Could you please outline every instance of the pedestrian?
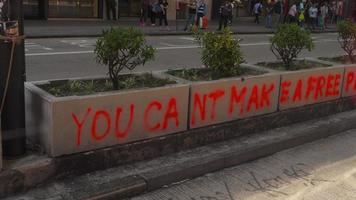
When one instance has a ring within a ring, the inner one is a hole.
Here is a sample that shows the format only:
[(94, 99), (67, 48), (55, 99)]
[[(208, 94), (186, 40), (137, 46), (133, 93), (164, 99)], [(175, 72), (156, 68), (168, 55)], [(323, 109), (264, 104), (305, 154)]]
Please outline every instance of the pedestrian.
[(310, 6), (308, 13), (309, 11), (309, 16), (311, 23), (313, 31), (315, 28), (316, 25), (317, 27), (318, 19), (317, 21), (318, 10), (316, 6), (316, 4), (312, 4), (311, 7)]
[(152, 2), (151, 7), (151, 25), (154, 26), (156, 25), (156, 18), (159, 17), (160, 17), (162, 10), (161, 6), (160, 5), (158, 0), (156, 0)]
[(165, 26), (168, 26), (167, 15), (168, 4), (167, 0), (159, 0), (159, 2), (161, 9), (159, 21), (159, 25), (161, 26), (162, 25), (162, 21), (164, 21)]
[(296, 23), (297, 21), (296, 17), (297, 15), (297, 7), (295, 3), (293, 3), (293, 4), (290, 8), (288, 13), (289, 23)]
[(257, 2), (254, 6), (253, 12), (255, 16), (255, 18), (254, 22), (257, 24), (259, 24), (259, 16), (261, 15), (263, 6), (262, 7), (261, 1), (257, 1)]
[(220, 7), (220, 12), (219, 10), (220, 16), (219, 26), (218, 30), (220, 31), (222, 28), (223, 25), (225, 29), (226, 28), (228, 24), (229, 18), (232, 8), (230, 2), (229, 2), (226, 0)]
[(231, 11), (229, 12), (228, 23), (229, 26), (232, 26), (233, 14), (233, 13), (235, 6), (234, 2), (230, 1), (232, 2), (229, 2), (229, 3), (231, 7)]
[(145, 26), (147, 22), (147, 20), (150, 10), (150, 1), (148, 0), (141, 0), (141, 13), (140, 22), (141, 26)]
[(336, 1), (332, 1), (331, 5), (330, 6), (331, 19), (330, 22), (332, 24), (337, 22), (337, 17), (336, 12), (337, 8), (336, 10), (337, 4), (336, 6)]
[[(117, 20), (116, 17), (116, 11), (117, 13), (116, 9), (117, 3), (116, 5), (116, 0), (107, 0), (105, 1), (106, 3), (106, 11), (107, 19), (109, 20), (114, 19), (112, 20)], [(112, 14), (112, 19), (111, 17)]]
[(187, 31), (189, 26), (190, 26), (190, 27), (194, 25), (195, 17), (196, 19), (196, 8), (197, 8), (195, 0), (190, 0), (188, 4), (188, 14), (187, 21), (185, 26), (184, 31)]
[(6, 0), (0, 0), (0, 21), (5, 21), (7, 17), (6, 14)]
[(200, 25), (200, 21), (203, 21), (203, 19), (206, 15), (207, 11), (207, 6), (205, 2), (205, 0), (202, 0), (198, 6), (197, 9), (197, 14), (196, 25), (198, 26)]
[(343, 19), (343, 9), (344, 5), (343, 4), (343, 0), (339, 0), (337, 4), (336, 11), (336, 23), (337, 23), (341, 20)]
[(304, 28), (305, 18), (305, 7), (303, 2), (300, 2), (299, 6), (298, 7), (298, 25), (302, 28)]
[(272, 21), (273, 11), (274, 13), (273, 8), (273, 6), (270, 2), (268, 5), (267, 3), (266, 10), (266, 22), (265, 27), (268, 28), (272, 28)]
[(305, 6), (305, 10), (304, 14), (306, 25), (306, 27), (307, 29), (311, 29), (311, 20), (309, 16), (309, 10), (312, 4), (311, 1), (307, 1), (306, 5)]
[(281, 24), (282, 18), (282, 4), (281, 0), (277, 0), (276, 3), (273, 4), (273, 9), (275, 17), (275, 26), (277, 27), (280, 22)]
[(325, 30), (326, 26), (326, 20), (325, 22), (327, 15), (328, 17), (328, 8), (326, 4), (324, 3), (323, 3), (320, 9), (320, 28), (322, 31)]

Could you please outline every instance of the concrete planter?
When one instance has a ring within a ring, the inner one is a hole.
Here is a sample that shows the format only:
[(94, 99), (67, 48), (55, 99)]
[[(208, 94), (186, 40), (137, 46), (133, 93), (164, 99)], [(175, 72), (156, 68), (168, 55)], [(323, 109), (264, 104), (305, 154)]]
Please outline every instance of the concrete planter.
[[(267, 114), (275, 112), (339, 99), (343, 97), (347, 97), (356, 95), (356, 65), (342, 66), (334, 66), (295, 71), (282, 71), (268, 70), (268, 73), (260, 75), (241, 78), (231, 78), (212, 81), (186, 82), (190, 83), (189, 128), (197, 128), (255, 116)], [(306, 60), (317, 62), (317, 59), (306, 58)], [(268, 69), (252, 65), (257, 69)], [(325, 65), (330, 63), (321, 63)]]
[(147, 139), (186, 130), (187, 126), (189, 86), (181, 84), (155, 88), (139, 89), (135, 90), (110, 92), (84, 96), (55, 97), (35, 85), (46, 83), (44, 82), (25, 83), (26, 113), (26, 119), (27, 137), (33, 142), (43, 147), (45, 152), (53, 157), (98, 149), (120, 144)]
[[(190, 83), (189, 128), (197, 128), (245, 118), (270, 113), (277, 111), (280, 79), (280, 75), (272, 73), (265, 69), (247, 64), (242, 64), (241, 67), (261, 73), (261, 75), (245, 76), (237, 78), (227, 78), (211, 81), (203, 81), (193, 82), (176, 77), (175, 80), (185, 83)], [(172, 75), (166, 73), (167, 77), (172, 78)]]

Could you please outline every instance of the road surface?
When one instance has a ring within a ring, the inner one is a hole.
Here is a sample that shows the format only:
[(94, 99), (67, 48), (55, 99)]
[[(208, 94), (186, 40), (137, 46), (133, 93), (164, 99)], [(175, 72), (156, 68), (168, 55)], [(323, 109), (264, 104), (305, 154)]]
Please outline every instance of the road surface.
[[(26, 40), (26, 49), (27, 81), (70, 78), (100, 76), (106, 75), (106, 68), (97, 64), (93, 53), (96, 38), (54, 38), (50, 39), (32, 39)], [(167, 69), (184, 68), (200, 67), (202, 64), (200, 60), (199, 48), (191, 36), (157, 36), (153, 37), (147, 37), (148, 43), (157, 48), (156, 59), (144, 66), (140, 66), (134, 71), (150, 71)], [(235, 37), (242, 39), (241, 46), (247, 62), (254, 63), (261, 61), (271, 61), (276, 59), (274, 55), (270, 52), (270, 47), (269, 38), (273, 35), (265, 34), (258, 35), (239, 35)], [(302, 52), (301, 57), (311, 57), (340, 55), (344, 53), (339, 46), (336, 33), (326, 33), (324, 34), (316, 34), (312, 35), (315, 42), (315, 49), (311, 52)]]

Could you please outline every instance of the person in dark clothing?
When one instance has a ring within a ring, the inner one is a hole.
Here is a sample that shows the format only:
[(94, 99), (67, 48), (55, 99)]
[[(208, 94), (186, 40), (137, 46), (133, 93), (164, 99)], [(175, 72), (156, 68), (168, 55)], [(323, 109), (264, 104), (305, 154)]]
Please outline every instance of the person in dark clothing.
[(9, 1), (8, 3), (9, 0), (0, 0), (0, 21), (3, 21), (8, 20), (9, 16), (8, 15), (8, 5)]
[(112, 19), (115, 20), (116, 20), (116, 0), (106, 0), (106, 9), (107, 19), (110, 20), (111, 20), (111, 16), (111, 14), (113, 18)]
[(221, 5), (220, 10), (220, 19), (219, 26), (218, 30), (221, 30), (222, 29), (222, 25), (224, 25), (224, 28), (226, 28), (229, 20), (230, 15), (232, 12), (232, 8), (231, 4), (227, 1), (225, 1), (225, 3)]
[(154, 23), (156, 22), (156, 18), (161, 16), (162, 9), (160, 5), (159, 1), (155, 0), (151, 5), (151, 25), (153, 26), (157, 25)]
[(150, 12), (150, 1), (148, 0), (141, 0), (141, 15), (140, 20), (141, 26), (142, 26), (146, 25), (147, 19)]
[(277, 28), (277, 25), (282, 22), (282, 4), (281, 0), (277, 0), (277, 1), (273, 6), (273, 10), (275, 14), (276, 24), (275, 24)]
[(191, 0), (189, 4), (188, 5), (188, 16), (187, 21), (185, 26), (184, 31), (187, 31), (188, 30), (188, 26), (192, 26), (194, 25), (194, 21), (196, 16), (196, 2)]
[(168, 27), (167, 14), (168, 4), (167, 0), (160, 0), (159, 3), (162, 11), (160, 13), (159, 25), (161, 26), (162, 24), (162, 19), (164, 22), (166, 27), (167, 25)]

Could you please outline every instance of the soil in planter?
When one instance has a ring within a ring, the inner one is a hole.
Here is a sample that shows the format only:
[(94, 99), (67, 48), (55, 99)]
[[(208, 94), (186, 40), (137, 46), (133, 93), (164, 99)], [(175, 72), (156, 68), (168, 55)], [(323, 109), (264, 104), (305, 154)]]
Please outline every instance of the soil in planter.
[[(97, 93), (102, 92), (114, 91), (111, 81), (108, 79), (96, 79), (94, 80), (79, 80), (57, 81), (53, 81), (48, 84), (38, 85), (37, 86), (51, 94), (57, 97), (70, 96), (80, 96), (93, 94)], [(119, 86), (119, 90), (135, 89), (142, 88), (150, 88), (159, 87), (171, 84), (175, 84), (177, 82), (167, 79), (163, 79), (155, 77), (151, 74), (147, 74), (135, 75), (132, 74), (120, 76)]]
[(351, 62), (349, 58), (347, 57), (349, 56), (338, 56), (336, 57), (319, 57), (318, 59), (326, 61), (338, 63), (343, 64), (351, 64)]
[(207, 68), (197, 68), (193, 69), (189, 69), (175, 70), (171, 70), (167, 72), (168, 74), (187, 80), (192, 81), (205, 81), (216, 80), (224, 78), (248, 76), (259, 75), (264, 73), (262, 72), (251, 69), (245, 68), (241, 68), (241, 72), (240, 75), (236, 76), (232, 75), (231, 76), (217, 77), (213, 72), (213, 71)]
[[(290, 71), (293, 71), (307, 69), (325, 67), (329, 67), (332, 65), (329, 65), (321, 63), (305, 60), (295, 60), (291, 65)], [(288, 69), (284, 68), (283, 63), (281, 62), (261, 62), (256, 64), (258, 65), (272, 69), (276, 70), (285, 71)]]

